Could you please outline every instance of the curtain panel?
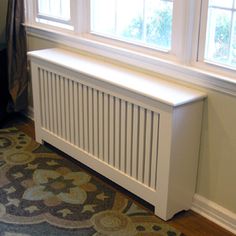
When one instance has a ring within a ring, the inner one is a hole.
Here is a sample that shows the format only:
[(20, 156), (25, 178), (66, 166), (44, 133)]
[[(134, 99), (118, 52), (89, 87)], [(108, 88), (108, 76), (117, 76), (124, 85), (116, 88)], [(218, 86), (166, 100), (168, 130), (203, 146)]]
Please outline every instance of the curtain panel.
[(27, 108), (27, 99), (28, 89), (27, 66), (27, 54), (26, 33), (23, 25), (24, 21), (24, 0), (8, 0), (8, 7), (6, 25), (6, 32), (7, 50), (8, 72), (8, 87), (11, 98), (11, 100), (8, 105), (8, 110), (16, 112), (23, 110)]

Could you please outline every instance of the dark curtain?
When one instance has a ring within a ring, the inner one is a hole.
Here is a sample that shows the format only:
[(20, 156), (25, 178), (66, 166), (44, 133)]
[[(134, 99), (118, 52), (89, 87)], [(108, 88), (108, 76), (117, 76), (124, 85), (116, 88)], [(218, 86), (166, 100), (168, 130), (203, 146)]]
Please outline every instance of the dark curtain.
[(7, 55), (6, 48), (4, 48), (0, 50), (0, 128), (2, 124), (7, 115), (7, 107), (9, 99), (8, 87), (7, 76)]
[(24, 0), (8, 0), (8, 7), (6, 23), (6, 30), (7, 52), (8, 74), (8, 87), (11, 99), (8, 105), (8, 110), (16, 112), (26, 109), (27, 107), (28, 80), (27, 75), (27, 56), (26, 33), (23, 25), (22, 24), (24, 21)]

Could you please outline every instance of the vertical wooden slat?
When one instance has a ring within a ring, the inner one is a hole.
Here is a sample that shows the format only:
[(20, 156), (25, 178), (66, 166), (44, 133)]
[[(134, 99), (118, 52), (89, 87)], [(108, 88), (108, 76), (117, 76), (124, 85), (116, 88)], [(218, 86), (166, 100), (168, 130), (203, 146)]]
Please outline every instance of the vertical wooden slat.
[(78, 95), (79, 101), (79, 147), (83, 149), (84, 147), (84, 130), (83, 113), (83, 89), (82, 84), (79, 83), (78, 85), (78, 89), (79, 93), (78, 91), (79, 95), (78, 93), (79, 97)]
[(57, 106), (56, 93), (56, 76), (54, 73), (52, 76), (52, 96), (53, 112), (53, 129), (55, 134), (58, 135), (58, 118), (56, 114), (57, 114), (57, 110), (58, 110)]
[(93, 93), (92, 88), (88, 88), (88, 114), (89, 130), (89, 153), (93, 154), (94, 153), (93, 148), (94, 150), (93, 145), (94, 147), (93, 142), (93, 138), (94, 140), (93, 135), (94, 137), (93, 130), (94, 130), (93, 127)]
[(69, 113), (70, 121), (70, 142), (73, 144), (75, 144), (75, 132), (74, 115), (74, 102), (73, 104), (74, 96), (73, 92), (74, 82), (71, 80), (69, 80), (69, 109), (70, 115)]
[(94, 89), (93, 92), (93, 111), (94, 117), (93, 121), (94, 123), (93, 122), (94, 132), (94, 156), (97, 157), (98, 157), (98, 95), (97, 90)]
[[(40, 96), (40, 89), (39, 91), (40, 86), (39, 82), (40, 78), (40, 74), (39, 71), (40, 69), (38, 64), (35, 64), (32, 60), (31, 65), (31, 73), (33, 77), (32, 82), (32, 88), (34, 92), (34, 94), (33, 105), (35, 109), (34, 112), (35, 132), (35, 139), (37, 142), (42, 144), (43, 142), (43, 136), (41, 131), (42, 129), (41, 123), (42, 123), (40, 116), (41, 117), (40, 104), (41, 103)], [(0, 79), (1, 81), (1, 76)], [(1, 97), (1, 93), (0, 95)]]
[(131, 139), (132, 131), (132, 104), (128, 102), (127, 103), (127, 118), (126, 135), (126, 173), (130, 176), (131, 176), (131, 172), (132, 156), (131, 157), (132, 151), (132, 137)]
[(113, 96), (109, 96), (109, 165), (110, 163), (113, 167), (114, 165), (114, 134), (114, 98)]
[(109, 117), (108, 111), (109, 107), (108, 109), (108, 95), (106, 94), (104, 94), (104, 160), (107, 164), (108, 162), (108, 154), (109, 148), (108, 150), (109, 138), (108, 140), (109, 134), (109, 128), (108, 130), (109, 125), (108, 122), (109, 122), (108, 115)]
[(45, 71), (44, 78), (45, 78), (44, 83), (45, 81), (45, 106), (46, 110), (45, 114), (46, 120), (46, 129), (50, 130), (48, 129), (50, 129), (49, 122), (49, 103), (48, 88), (48, 73), (49, 72)]
[(120, 125), (121, 123), (120, 132), (120, 170), (123, 172), (125, 172), (125, 168), (126, 160), (125, 162), (126, 146), (126, 134), (125, 136), (126, 130), (126, 102), (123, 100), (121, 100), (121, 104), (120, 119)]
[(104, 136), (103, 131), (104, 130), (103, 127), (104, 122), (103, 117), (103, 93), (99, 91), (98, 97), (98, 101), (99, 105), (98, 104), (99, 120), (99, 159), (103, 160), (103, 146), (104, 148), (103, 140)]
[(120, 167), (120, 100), (119, 98), (115, 98), (115, 166), (118, 170)]
[(48, 112), (49, 118), (49, 129), (51, 132), (55, 132), (53, 130), (53, 112), (52, 97), (52, 73), (50, 72), (48, 72), (48, 94), (49, 110), (49, 114)]
[(159, 114), (128, 102), (117, 97), (115, 97), (60, 76), (51, 72), (38, 69), (39, 79), (39, 85), (41, 105), (40, 109), (42, 114), (41, 118), (42, 126), (95, 156), (148, 186), (156, 190), (158, 141), (159, 125)]
[(151, 159), (151, 177), (150, 186), (151, 188), (156, 189), (157, 170), (158, 148), (158, 142), (159, 124), (159, 117), (157, 113), (153, 113), (153, 119), (152, 136), (152, 142)]
[(74, 126), (75, 132), (75, 145), (78, 146), (79, 146), (79, 131), (80, 133), (79, 126), (79, 118), (78, 109), (79, 105), (78, 96), (78, 83), (74, 82), (73, 91), (74, 97), (73, 101), (74, 111), (74, 116), (75, 128)]
[(61, 113), (62, 129), (62, 135), (61, 135), (63, 139), (66, 139), (66, 122), (65, 115), (66, 117), (65, 111), (66, 113), (65, 106), (65, 78), (63, 77), (62, 76), (60, 81), (61, 97)]
[(138, 180), (141, 182), (143, 182), (143, 174), (144, 156), (144, 141), (145, 129), (144, 131), (145, 123), (145, 109), (141, 107), (139, 107), (139, 134), (138, 151)]
[(43, 126), (43, 111), (42, 96), (42, 90), (43, 92), (42, 87), (42, 79), (41, 74), (41, 70), (38, 66), (37, 70), (38, 74), (39, 94), (40, 111), (40, 118), (42, 128)]
[(89, 152), (88, 151), (88, 87), (84, 85), (83, 86), (83, 107), (84, 123), (84, 147), (85, 151)]
[(66, 77), (65, 79), (65, 88), (64, 86), (65, 92), (65, 116), (66, 120), (65, 118), (66, 130), (66, 140), (70, 142), (70, 112), (69, 97), (69, 81)]
[(60, 76), (56, 75), (56, 79), (55, 77), (56, 83), (56, 95), (57, 111), (58, 126), (57, 128), (58, 132), (58, 136), (62, 137), (62, 126), (61, 119), (62, 115), (61, 110), (61, 96), (60, 83), (61, 81)]
[(151, 135), (152, 129), (151, 131), (152, 125), (152, 112), (149, 110), (147, 110), (146, 112), (146, 116), (145, 137), (145, 141), (144, 139), (145, 144), (144, 167), (144, 185), (145, 183), (148, 187), (150, 184), (150, 177), (151, 173), (150, 168), (151, 167), (150, 165), (151, 159), (150, 161), (151, 155)]
[(40, 87), (40, 91), (41, 101), (40, 99), (41, 107), (41, 118), (42, 126), (45, 127), (46, 120), (46, 116), (45, 112), (46, 114), (45, 105), (45, 84), (44, 73), (42, 69), (39, 69), (39, 77)]
[(138, 106), (134, 105), (133, 106), (133, 119), (132, 136), (132, 172), (132, 177), (136, 179), (137, 177), (137, 172), (138, 152), (137, 153), (138, 147)]

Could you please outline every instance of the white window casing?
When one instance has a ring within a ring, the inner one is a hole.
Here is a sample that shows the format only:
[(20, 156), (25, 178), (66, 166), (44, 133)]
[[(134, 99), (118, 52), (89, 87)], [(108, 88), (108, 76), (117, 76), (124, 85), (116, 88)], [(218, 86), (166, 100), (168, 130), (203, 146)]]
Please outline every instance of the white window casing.
[(236, 90), (235, 69), (224, 67), (211, 63), (210, 65), (204, 58), (206, 31), (208, 4), (208, 0), (174, 0), (173, 14), (172, 41), (171, 51), (159, 51), (152, 48), (124, 42), (123, 41), (90, 33), (90, 1), (78, 0), (70, 0), (71, 6), (70, 19), (70, 23), (73, 27), (73, 30), (57, 27), (36, 22), (37, 11), (36, 10), (37, 0), (26, 1), (26, 21), (25, 23), (28, 34), (49, 40), (71, 47), (116, 60), (144, 69), (150, 70), (174, 80), (190, 83), (213, 89), (227, 93), (232, 95), (236, 95)]

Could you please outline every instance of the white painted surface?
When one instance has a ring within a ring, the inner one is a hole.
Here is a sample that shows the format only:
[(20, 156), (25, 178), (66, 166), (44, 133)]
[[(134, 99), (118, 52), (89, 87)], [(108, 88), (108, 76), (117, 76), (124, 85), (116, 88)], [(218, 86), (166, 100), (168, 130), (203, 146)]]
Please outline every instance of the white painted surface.
[[(195, 188), (201, 125), (203, 93), (140, 74), (81, 56), (76, 57), (76, 54), (55, 49), (51, 49), (30, 53), (31, 58), (36, 130), (36, 138), (38, 142), (46, 141), (50, 143), (96, 171), (141, 197), (155, 206), (155, 213), (164, 220), (169, 220), (176, 212), (190, 208)], [(75, 125), (78, 129), (74, 131), (74, 113), (75, 109), (78, 113), (75, 117), (79, 117), (79, 122)], [(52, 115), (56, 108), (62, 111), (60, 119)], [(55, 129), (55, 125), (52, 121), (59, 123), (63, 130)], [(146, 85), (151, 91), (151, 95), (147, 94), (149, 89), (141, 89), (141, 85)], [(109, 140), (111, 136), (114, 141), (114, 145), (109, 146)], [(58, 89), (52, 89), (53, 84)], [(79, 142), (74, 136), (79, 136)], [(133, 146), (126, 146), (127, 142)], [(62, 98), (54, 101), (56, 97)], [(98, 102), (95, 107), (94, 101)], [(133, 81), (133, 88), (130, 87)], [(95, 133), (98, 137), (94, 138)]]
[(192, 210), (203, 216), (231, 232), (236, 235), (236, 214), (209, 200), (197, 194), (195, 194), (193, 199)]
[[(141, 53), (137, 51), (129, 50), (123, 48), (97, 42), (97, 41), (86, 39), (84, 37), (70, 36), (53, 31), (45, 30), (45, 28), (39, 28), (31, 25), (27, 25), (27, 34), (32, 38), (37, 38), (37, 40), (44, 42), (45, 39), (47, 42), (46, 46), (56, 47), (59, 45), (62, 47), (68, 47), (85, 51), (104, 57), (121, 61), (122, 63), (126, 63), (134, 66), (140, 68), (149, 70), (169, 78), (171, 78), (176, 82), (183, 82), (189, 84), (196, 85), (201, 87), (215, 90), (224, 93), (236, 96), (236, 81), (232, 73), (228, 77), (226, 71), (224, 71), (225, 75), (221, 74), (223, 69), (214, 67), (210, 70), (209, 66), (205, 65), (203, 66), (201, 62), (196, 63), (199, 65), (184, 65), (177, 63), (174, 61), (169, 61), (159, 58)], [(46, 47), (41, 45), (40, 48), (44, 48)], [(196, 52), (192, 52), (196, 54)]]
[(172, 106), (176, 106), (204, 98), (207, 95), (202, 92), (185, 87), (172, 83), (156, 78), (140, 73), (135, 72), (118, 66), (80, 55), (63, 49), (56, 48), (54, 49), (48, 49), (30, 52), (28, 54), (29, 57), (33, 58), (33, 60), (38, 59), (42, 60), (46, 62), (52, 63), (77, 72), (83, 73), (84, 75), (91, 76), (104, 81), (115, 85), (138, 93)]

